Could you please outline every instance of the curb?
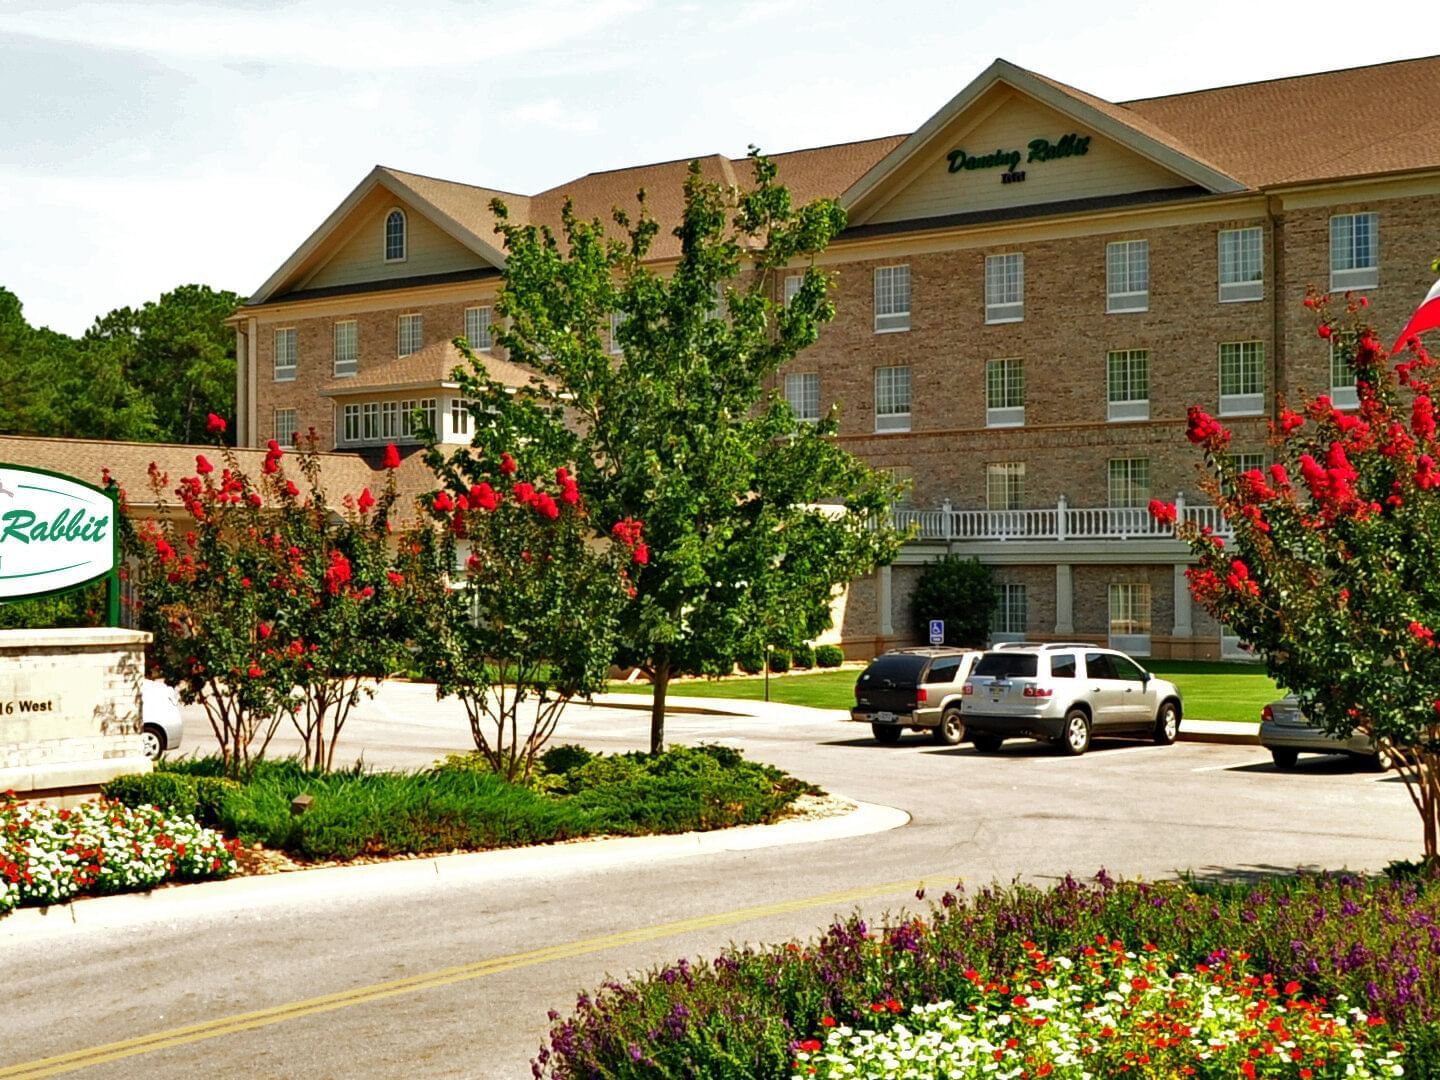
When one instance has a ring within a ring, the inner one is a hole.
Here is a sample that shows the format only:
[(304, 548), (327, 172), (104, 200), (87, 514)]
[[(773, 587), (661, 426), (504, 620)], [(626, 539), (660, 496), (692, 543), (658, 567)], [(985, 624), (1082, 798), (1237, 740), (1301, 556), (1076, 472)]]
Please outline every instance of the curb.
[(1194, 730), (1186, 731), (1183, 723), (1177, 737), (1178, 741), (1232, 745), (1257, 746), (1261, 745), (1257, 732), (1233, 732), (1217, 730)]
[(399, 896), (421, 890), (463, 890), (519, 878), (529, 881), (569, 876), (576, 873), (722, 853), (851, 838), (892, 830), (910, 823), (910, 814), (895, 807), (857, 802), (851, 811), (830, 817), (782, 821), (706, 832), (584, 840), (566, 843), (241, 877), (162, 888), (153, 891), (82, 899), (64, 905), (19, 908), (0, 920), (0, 942), (31, 942), (90, 930), (169, 926), (187, 918), (252, 919), (282, 906), (324, 902), (329, 910), (379, 896)]

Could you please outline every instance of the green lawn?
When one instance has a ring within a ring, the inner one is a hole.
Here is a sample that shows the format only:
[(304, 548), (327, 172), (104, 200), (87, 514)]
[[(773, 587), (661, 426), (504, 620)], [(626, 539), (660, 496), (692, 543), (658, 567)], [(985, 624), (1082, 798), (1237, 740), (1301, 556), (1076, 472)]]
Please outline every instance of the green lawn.
[[(1184, 700), (1185, 716), (1196, 719), (1258, 723), (1261, 707), (1283, 695), (1261, 667), (1251, 664), (1200, 661), (1144, 660), (1152, 672), (1177, 684)], [(853, 701), (853, 688), (860, 669), (850, 668), (831, 672), (774, 676), (770, 679), (770, 696), (773, 701), (821, 708), (848, 709)], [(761, 676), (712, 680), (687, 680), (671, 683), (671, 696), (723, 698), (763, 699), (765, 682)], [(650, 695), (649, 684), (612, 683), (611, 691)]]

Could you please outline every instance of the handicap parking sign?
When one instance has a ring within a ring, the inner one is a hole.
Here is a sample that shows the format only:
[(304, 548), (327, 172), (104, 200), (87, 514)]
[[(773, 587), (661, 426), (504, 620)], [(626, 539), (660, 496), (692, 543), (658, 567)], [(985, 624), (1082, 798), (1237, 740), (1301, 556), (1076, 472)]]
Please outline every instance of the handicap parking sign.
[(929, 620), (929, 641), (931, 645), (942, 645), (945, 639), (944, 626), (944, 620)]

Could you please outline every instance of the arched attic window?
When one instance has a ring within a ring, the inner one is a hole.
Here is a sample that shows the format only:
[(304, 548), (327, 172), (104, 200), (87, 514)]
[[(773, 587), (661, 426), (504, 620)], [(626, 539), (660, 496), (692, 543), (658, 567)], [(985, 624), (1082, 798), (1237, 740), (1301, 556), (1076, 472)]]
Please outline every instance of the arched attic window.
[(387, 215), (385, 226), (384, 258), (385, 262), (405, 261), (407, 253), (407, 224), (404, 212), (398, 208), (393, 210)]

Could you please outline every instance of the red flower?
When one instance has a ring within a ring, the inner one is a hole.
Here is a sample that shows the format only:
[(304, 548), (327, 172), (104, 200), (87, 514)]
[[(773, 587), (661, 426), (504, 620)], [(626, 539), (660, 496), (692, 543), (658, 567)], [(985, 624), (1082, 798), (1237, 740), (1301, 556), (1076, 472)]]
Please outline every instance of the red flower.
[(248, 496), (248, 500), (252, 507), (259, 508), (262, 506), (262, 498), (257, 492), (251, 492)]
[(503, 495), (495, 490), (486, 482), (482, 482), (471, 488), (471, 502), (473, 506), (491, 513), (497, 509), (503, 499)]
[(1152, 499), (1149, 504), (1149, 511), (1152, 517), (1160, 524), (1173, 526), (1177, 521), (1177, 508), (1175, 504)]
[(817, 1040), (812, 1039), (802, 1041), (796, 1044), (797, 1051), (811, 1053), (818, 1052), (821, 1048), (821, 1043)]
[(227, 421), (216, 413), (210, 412), (207, 418), (207, 432), (211, 434), (223, 434), (227, 429)]
[(383, 467), (388, 470), (398, 469), (401, 464), (401, 460), (399, 452), (396, 446), (392, 443), (387, 445), (384, 452)]
[(1422, 394), (1416, 396), (1412, 404), (1412, 419), (1411, 428), (1416, 438), (1423, 439), (1428, 439), (1434, 436), (1436, 429), (1435, 419), (1432, 402), (1428, 395)]
[(554, 498), (547, 493), (536, 494), (532, 504), (537, 512), (544, 517), (551, 520), (558, 518), (559, 514), (559, 508)]
[(266, 623), (260, 623), (257, 628), (257, 632), (260, 639), (265, 640), (269, 638), (273, 632), (271, 626)]
[(517, 470), (517, 464), (511, 455), (507, 452), (502, 452), (500, 464), (500, 469), (503, 475), (513, 475)]
[(213, 473), (214, 467), (204, 455), (196, 455), (196, 471), (202, 475), (207, 475)]
[(641, 565), (647, 565), (649, 561), (649, 557), (648, 546), (642, 541), (635, 545), (633, 552), (633, 558), (635, 563)]
[(397, 587), (402, 587), (406, 581), (402, 573), (391, 570), (387, 572), (387, 578), (392, 586)]
[(1433, 647), (1435, 644), (1434, 631), (1417, 621), (1412, 620), (1409, 624), (1408, 629), (1411, 634), (1419, 644), (1425, 645)]
[(837, 1026), (837, 1022), (833, 1016), (825, 1016), (820, 1019), (820, 1022), (823, 1027), (830, 1028)]
[(272, 438), (268, 441), (267, 446), (268, 456), (279, 458), (283, 452), (277, 440)]
[(330, 564), (324, 575), (328, 592), (332, 595), (338, 594), (343, 586), (352, 579), (352, 569), (348, 559), (342, 552), (332, 551), (330, 558)]
[(300, 495), (299, 489), (293, 481), (287, 481), (285, 490), (287, 495), (293, 498)]
[(1327, 324), (1322, 323), (1318, 328), (1318, 334), (1323, 339), (1329, 339), (1332, 335), (1332, 328)]
[(454, 509), (454, 503), (449, 493), (445, 491), (441, 491), (435, 495), (432, 504), (433, 508), (437, 511), (444, 512), (448, 512)]
[(272, 456), (267, 456), (262, 463), (262, 472), (267, 475), (272, 475), (278, 472), (279, 465), (279, 461), (278, 457)]
[(1303, 425), (1305, 421), (1303, 416), (1287, 408), (1280, 413), (1279, 425), (1283, 436), (1287, 436)]
[(368, 487), (365, 487), (358, 499), (358, 508), (360, 513), (364, 514), (374, 507), (376, 501)]
[(477, 554), (472, 553), (468, 556), (466, 564), (467, 570), (473, 573), (478, 571), (482, 567), (482, 562), (480, 558)]
[(1203, 445), (1212, 450), (1217, 449), (1230, 441), (1230, 433), (1212, 417), (1197, 406), (1190, 406), (1187, 412), (1187, 438), (1196, 445)]
[(258, 665), (252, 662), (248, 669), (247, 675), (252, 678), (258, 678), (263, 676), (264, 672)]

